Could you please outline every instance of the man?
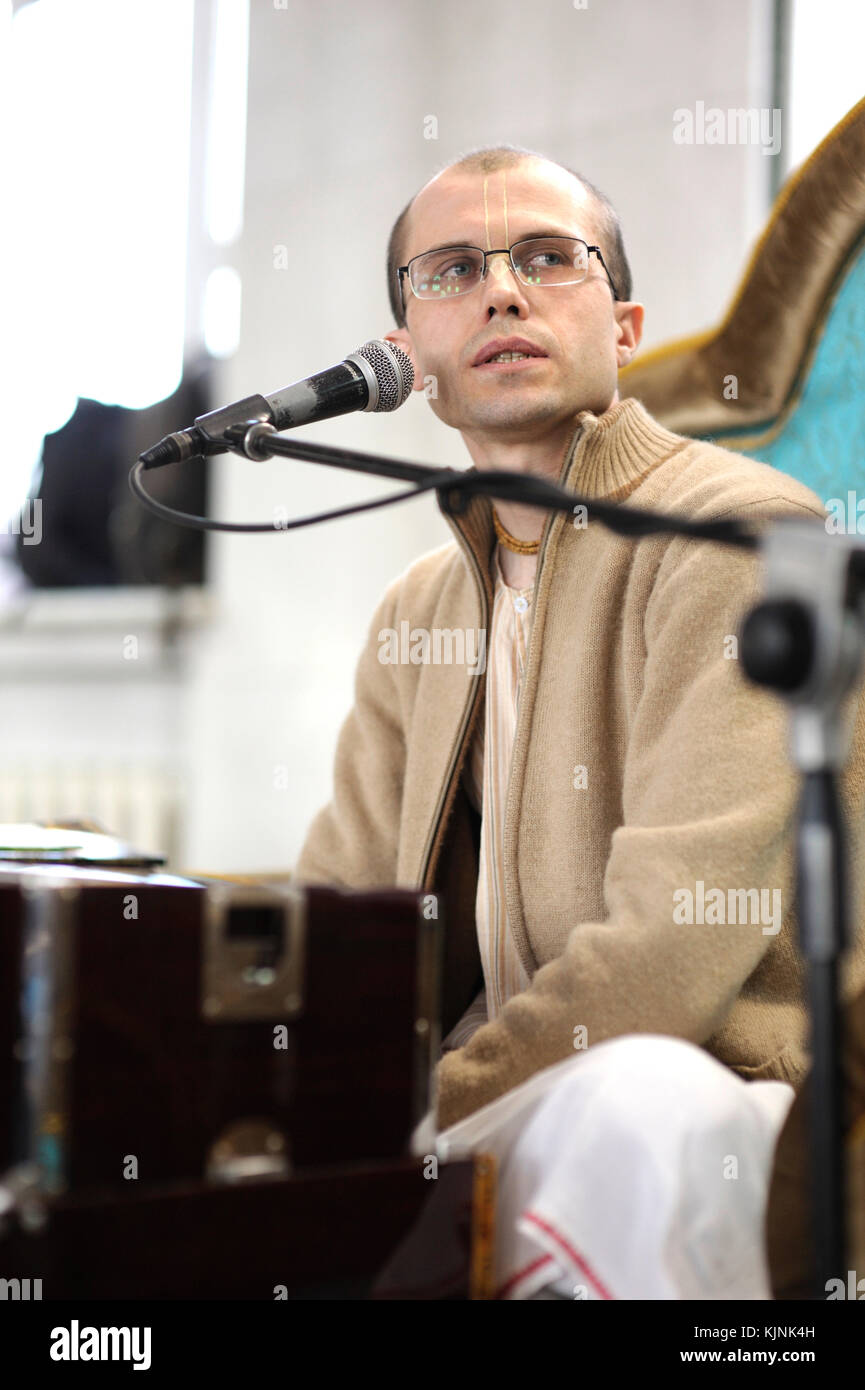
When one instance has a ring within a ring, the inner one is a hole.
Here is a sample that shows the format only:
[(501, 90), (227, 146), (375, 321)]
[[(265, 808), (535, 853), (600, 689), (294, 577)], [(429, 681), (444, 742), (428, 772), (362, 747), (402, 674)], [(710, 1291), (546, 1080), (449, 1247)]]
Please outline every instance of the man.
[[(655, 1033), (695, 1045), (741, 1077), (801, 1084), (807, 1068), (807, 1024), (793, 895), (792, 827), (798, 788), (786, 748), (787, 715), (780, 701), (748, 684), (736, 660), (739, 622), (761, 592), (757, 559), (733, 548), (663, 536), (628, 542), (576, 508), (574, 518), (475, 497), (460, 515), (447, 515), (456, 540), (420, 558), (388, 588), (375, 614), (358, 668), (355, 704), (339, 736), (333, 800), (314, 819), (296, 867), (297, 878), (363, 887), (396, 883), (442, 894), (446, 922), (443, 1027), (451, 1035), (437, 1069), (437, 1123), (447, 1129), (557, 1063), (607, 1040)], [(476, 470), (510, 469), (555, 480), (578, 495), (697, 518), (791, 516), (821, 520), (826, 514), (812, 491), (766, 465), (665, 430), (635, 399), (619, 399), (616, 376), (639, 346), (645, 309), (634, 300), (617, 217), (598, 189), (545, 157), (507, 147), (468, 155), (426, 183), (394, 226), (389, 257), (389, 289), (397, 327), (385, 336), (405, 349), (439, 419), (459, 430)], [(406, 622), (413, 633), (485, 634), (487, 665), (389, 659), (385, 638)], [(852, 754), (842, 786), (849, 815), (865, 768), (864, 702), (850, 700)], [(845, 998), (865, 984), (865, 941), (860, 931), (844, 970)]]

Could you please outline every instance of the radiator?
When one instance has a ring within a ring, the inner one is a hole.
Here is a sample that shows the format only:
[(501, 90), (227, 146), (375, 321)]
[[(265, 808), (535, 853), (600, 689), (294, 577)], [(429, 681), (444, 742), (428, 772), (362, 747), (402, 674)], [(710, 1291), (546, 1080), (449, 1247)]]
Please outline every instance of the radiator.
[(98, 827), (129, 842), (135, 849), (164, 855), (170, 863), (176, 860), (182, 806), (181, 785), (175, 772), (150, 765), (75, 765), (50, 763), (0, 767), (0, 822), (49, 821), (95, 821)]

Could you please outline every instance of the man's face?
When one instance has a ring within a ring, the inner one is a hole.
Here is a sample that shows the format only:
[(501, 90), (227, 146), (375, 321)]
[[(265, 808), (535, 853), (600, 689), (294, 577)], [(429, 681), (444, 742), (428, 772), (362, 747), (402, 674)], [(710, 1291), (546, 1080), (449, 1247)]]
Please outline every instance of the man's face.
[[(433, 411), (447, 424), (469, 435), (531, 439), (571, 419), (582, 408), (601, 414), (615, 399), (618, 368), (630, 359), (639, 340), (643, 306), (616, 303), (600, 260), (590, 255), (588, 277), (581, 283), (551, 287), (530, 287), (517, 280), (506, 257), (492, 257), (482, 284), (460, 299), (418, 300), (404, 276), (407, 327), (385, 335), (408, 350), (416, 369), (415, 390), (424, 390), (425, 379), (435, 378), (435, 391), (428, 392)], [(487, 175), (448, 170), (429, 183), (416, 198), (410, 214), (402, 264), (421, 253), (455, 241), (488, 249), (507, 247), (538, 232), (580, 237), (609, 259), (590, 194), (574, 179), (556, 166), (536, 159)], [(523, 337), (547, 355), (508, 365), (473, 365), (479, 352), (495, 338)]]

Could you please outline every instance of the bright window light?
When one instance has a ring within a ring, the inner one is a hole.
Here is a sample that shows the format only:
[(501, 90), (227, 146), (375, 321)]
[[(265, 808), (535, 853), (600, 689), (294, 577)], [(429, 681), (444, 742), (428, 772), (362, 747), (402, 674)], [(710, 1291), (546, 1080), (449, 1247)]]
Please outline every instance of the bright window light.
[(246, 129), (249, 15), (248, 0), (217, 0), (209, 110), (205, 189), (205, 202), (208, 234), (216, 245), (225, 246), (236, 240), (242, 231)]
[(845, 114), (865, 96), (865, 6), (861, 0), (794, 0), (791, 17), (790, 83), (784, 135), (787, 170), (798, 167)]
[(14, 13), (0, 11), (5, 47), (0, 83), (5, 144), (4, 187), (11, 190), (0, 227), (0, 255), (8, 368), (4, 376), (16, 411), (5, 422), (5, 466), (0, 479), (0, 513), (7, 516), (21, 504), (43, 435), (62, 426), (80, 396), (140, 409), (176, 390), (183, 366), (193, 21), (192, 0), (37, 0)]
[(238, 346), (240, 334), (241, 299), (241, 278), (233, 267), (223, 266), (212, 271), (205, 286), (204, 305), (204, 335), (206, 348), (215, 357), (224, 358), (233, 354)]

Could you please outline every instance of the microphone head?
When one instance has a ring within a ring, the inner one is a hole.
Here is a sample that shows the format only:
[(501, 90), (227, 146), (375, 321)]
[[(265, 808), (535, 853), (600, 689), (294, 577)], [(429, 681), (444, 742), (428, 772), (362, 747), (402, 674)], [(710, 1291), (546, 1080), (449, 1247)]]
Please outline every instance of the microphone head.
[[(364, 409), (374, 412), (390, 412), (403, 405), (411, 393), (414, 381), (414, 371), (410, 358), (401, 348), (385, 340), (370, 340), (357, 349), (348, 360), (361, 358), (371, 369), (378, 391), (370, 390), (370, 402)], [(365, 370), (364, 375), (369, 382), (369, 373)]]

